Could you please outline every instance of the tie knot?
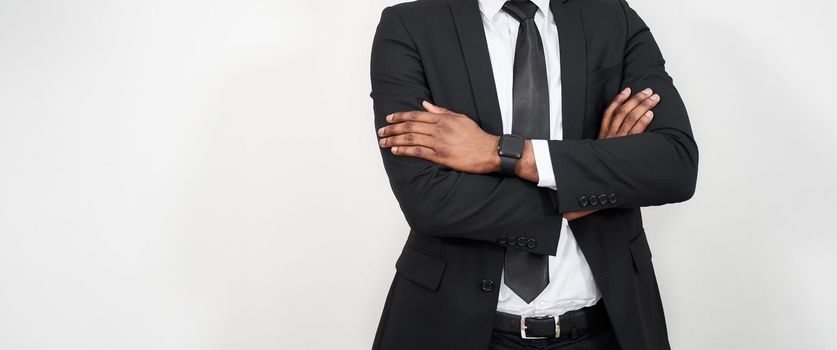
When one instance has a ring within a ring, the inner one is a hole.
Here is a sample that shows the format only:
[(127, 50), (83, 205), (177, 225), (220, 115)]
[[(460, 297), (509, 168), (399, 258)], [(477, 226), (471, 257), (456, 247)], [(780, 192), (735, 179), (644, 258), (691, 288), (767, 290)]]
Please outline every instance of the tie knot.
[(529, 0), (510, 0), (505, 2), (502, 8), (503, 10), (513, 17), (519, 22), (529, 19), (533, 19), (538, 8), (536, 4)]

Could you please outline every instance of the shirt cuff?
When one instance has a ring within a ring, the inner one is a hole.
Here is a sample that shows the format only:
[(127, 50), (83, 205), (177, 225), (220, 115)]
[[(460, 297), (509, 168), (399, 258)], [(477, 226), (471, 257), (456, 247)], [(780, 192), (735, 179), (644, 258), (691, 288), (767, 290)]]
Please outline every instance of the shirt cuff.
[(538, 172), (539, 180), (537, 186), (549, 188), (553, 190), (557, 190), (557, 186), (553, 169), (547, 140), (531, 140), (536, 168)]

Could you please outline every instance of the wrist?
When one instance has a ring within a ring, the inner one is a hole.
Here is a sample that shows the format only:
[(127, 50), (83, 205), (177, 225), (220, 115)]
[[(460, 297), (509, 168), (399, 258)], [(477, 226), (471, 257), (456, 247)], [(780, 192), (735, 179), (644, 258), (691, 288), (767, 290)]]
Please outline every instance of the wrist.
[(500, 141), (500, 136), (491, 135), (492, 141), (492, 147), (489, 153), (488, 164), (488, 173), (500, 172), (501, 168), (501, 158), (498, 152)]
[(524, 149), (521, 157), (515, 165), (515, 175), (530, 182), (539, 183), (539, 178), (534, 157), (534, 153), (531, 139), (526, 139), (524, 142)]

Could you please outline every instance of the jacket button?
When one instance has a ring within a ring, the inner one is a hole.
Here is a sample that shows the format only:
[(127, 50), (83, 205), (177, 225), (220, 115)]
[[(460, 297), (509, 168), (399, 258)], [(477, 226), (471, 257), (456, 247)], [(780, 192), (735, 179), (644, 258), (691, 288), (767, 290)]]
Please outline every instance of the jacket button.
[(492, 292), (494, 289), (494, 282), (491, 280), (486, 279), (481, 281), (481, 289), (485, 292)]
[(591, 205), (597, 205), (598, 203), (598, 197), (594, 195), (592, 195), (589, 197), (589, 201)]
[(529, 239), (527, 243), (527, 247), (531, 249), (535, 248), (536, 246), (536, 240), (534, 239)]
[(615, 193), (611, 193), (608, 198), (610, 203), (613, 204), (617, 202), (617, 197)]
[(508, 238), (508, 242), (506, 242), (510, 245), (515, 245), (517, 242), (517, 237), (513, 236), (509, 237)]
[(583, 196), (578, 197), (578, 201), (580, 206), (584, 207), (588, 205), (588, 200), (586, 196), (582, 195)]
[(522, 237), (518, 237), (517, 245), (521, 247), (524, 247), (526, 244), (526, 237), (524, 236), (520, 236)]
[(604, 204), (606, 204), (608, 201), (608, 196), (605, 194), (600, 194), (598, 198), (599, 203)]
[(504, 235), (502, 235), (497, 238), (497, 242), (500, 244), (506, 244), (508, 239), (508, 237)]

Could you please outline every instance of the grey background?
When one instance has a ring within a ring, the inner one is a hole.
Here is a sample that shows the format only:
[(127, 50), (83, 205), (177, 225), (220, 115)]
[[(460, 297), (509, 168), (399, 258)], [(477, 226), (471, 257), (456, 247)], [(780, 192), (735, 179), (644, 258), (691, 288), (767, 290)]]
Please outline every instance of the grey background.
[[(375, 142), (368, 80), (369, 48), (381, 9), (395, 1), (102, 1), (1, 0), (0, 5), (0, 349), (369, 349), (399, 251), (408, 230), (389, 188)], [(653, 30), (689, 111), (702, 156), (696, 196), (687, 203), (643, 209), (674, 349), (837, 349), (835, 285), (835, 141), (835, 4), (825, 1), (665, 1), (635, 0), (630, 2)]]

